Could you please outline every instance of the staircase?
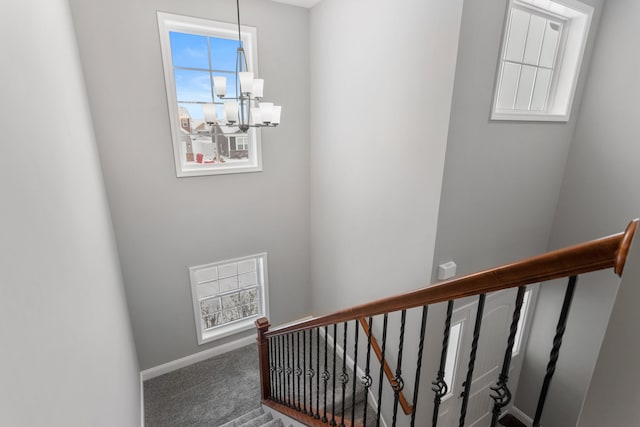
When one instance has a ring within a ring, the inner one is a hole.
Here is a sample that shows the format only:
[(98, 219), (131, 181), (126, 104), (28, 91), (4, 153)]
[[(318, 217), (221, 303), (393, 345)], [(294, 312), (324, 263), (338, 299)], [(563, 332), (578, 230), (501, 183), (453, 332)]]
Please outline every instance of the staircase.
[[(470, 424), (497, 427), (499, 420), (502, 426), (519, 426), (518, 420), (505, 415), (512, 400), (509, 377), (515, 340), (527, 286), (538, 284), (542, 286), (566, 286), (555, 334), (533, 421), (533, 427), (539, 427), (560, 352), (578, 276), (595, 271), (608, 270), (621, 277), (634, 234), (640, 221), (634, 219), (624, 232), (462, 277), (319, 317), (273, 328), (265, 317), (256, 320), (262, 404), (309, 426), (336, 426), (360, 427), (374, 421), (377, 426), (382, 420), (388, 425), (433, 426), (456, 423), (461, 427)], [(500, 361), (493, 383), (478, 385), (474, 393), (474, 374), (487, 295), (509, 289), (517, 290), (505, 343), (499, 343)], [(473, 336), (469, 335), (466, 375), (462, 372), (454, 378), (459, 385), (459, 405), (444, 407), (448, 392), (453, 387), (444, 380), (454, 301), (470, 297), (475, 299), (475, 320), (469, 319), (469, 327), (473, 326)], [(428, 366), (431, 384), (420, 383), (427, 318), (434, 311), (444, 314), (444, 308), (446, 304), (446, 316), (430, 318), (443, 326), (439, 366)], [(361, 410), (349, 410), (360, 398), (366, 404), (370, 392), (379, 404), (374, 414), (363, 405)], [(382, 339), (379, 349), (373, 331), (374, 325)], [(387, 366), (387, 360), (395, 363), (395, 371)], [(234, 427), (238, 425), (259, 426), (264, 424), (229, 424)], [(342, 362), (350, 359), (356, 362), (350, 365)], [(411, 321), (413, 328), (405, 327)]]
[(219, 427), (285, 427), (283, 422), (279, 419), (274, 419), (271, 413), (265, 412), (262, 408), (258, 408), (247, 413), (236, 419), (224, 424)]

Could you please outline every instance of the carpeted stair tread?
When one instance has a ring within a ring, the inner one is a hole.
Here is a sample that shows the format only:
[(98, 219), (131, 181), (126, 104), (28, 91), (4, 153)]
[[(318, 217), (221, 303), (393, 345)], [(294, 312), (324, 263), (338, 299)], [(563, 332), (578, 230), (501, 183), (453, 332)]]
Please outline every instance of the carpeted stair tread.
[(257, 408), (241, 416), (236, 419), (224, 424), (218, 427), (237, 427), (245, 423), (261, 416), (265, 414), (263, 408)]
[(261, 426), (262, 427), (285, 427), (283, 422), (279, 419), (274, 419)]
[(240, 424), (239, 422), (237, 425), (239, 427), (260, 427), (269, 422), (273, 420), (273, 415), (270, 413), (265, 413), (261, 415), (244, 423)]

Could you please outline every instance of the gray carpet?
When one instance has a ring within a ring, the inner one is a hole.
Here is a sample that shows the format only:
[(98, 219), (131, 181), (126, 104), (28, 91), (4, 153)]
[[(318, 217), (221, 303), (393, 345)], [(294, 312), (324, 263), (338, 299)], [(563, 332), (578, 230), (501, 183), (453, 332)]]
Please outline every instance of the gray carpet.
[(145, 424), (148, 427), (176, 427), (199, 426), (215, 427), (232, 420), (260, 406), (260, 388), (257, 351), (256, 345), (251, 345), (146, 381), (144, 387)]

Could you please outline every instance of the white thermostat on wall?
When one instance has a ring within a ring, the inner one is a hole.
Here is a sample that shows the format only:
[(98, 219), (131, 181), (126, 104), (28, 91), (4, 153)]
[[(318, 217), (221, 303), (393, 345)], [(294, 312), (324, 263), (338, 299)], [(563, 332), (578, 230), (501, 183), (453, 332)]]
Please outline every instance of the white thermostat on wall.
[(455, 262), (449, 261), (438, 266), (438, 274), (437, 276), (438, 280), (445, 280), (454, 277), (456, 274), (456, 268), (457, 266)]

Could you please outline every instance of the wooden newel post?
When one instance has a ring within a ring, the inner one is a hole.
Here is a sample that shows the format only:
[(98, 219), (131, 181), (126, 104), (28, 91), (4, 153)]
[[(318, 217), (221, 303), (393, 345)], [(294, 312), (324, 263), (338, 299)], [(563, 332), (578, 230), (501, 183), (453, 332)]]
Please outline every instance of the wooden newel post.
[(268, 343), (267, 339), (264, 334), (269, 330), (270, 324), (267, 318), (263, 317), (257, 320), (256, 319), (257, 337), (257, 343), (259, 359), (261, 387), (261, 396), (263, 401), (270, 399), (270, 367)]

